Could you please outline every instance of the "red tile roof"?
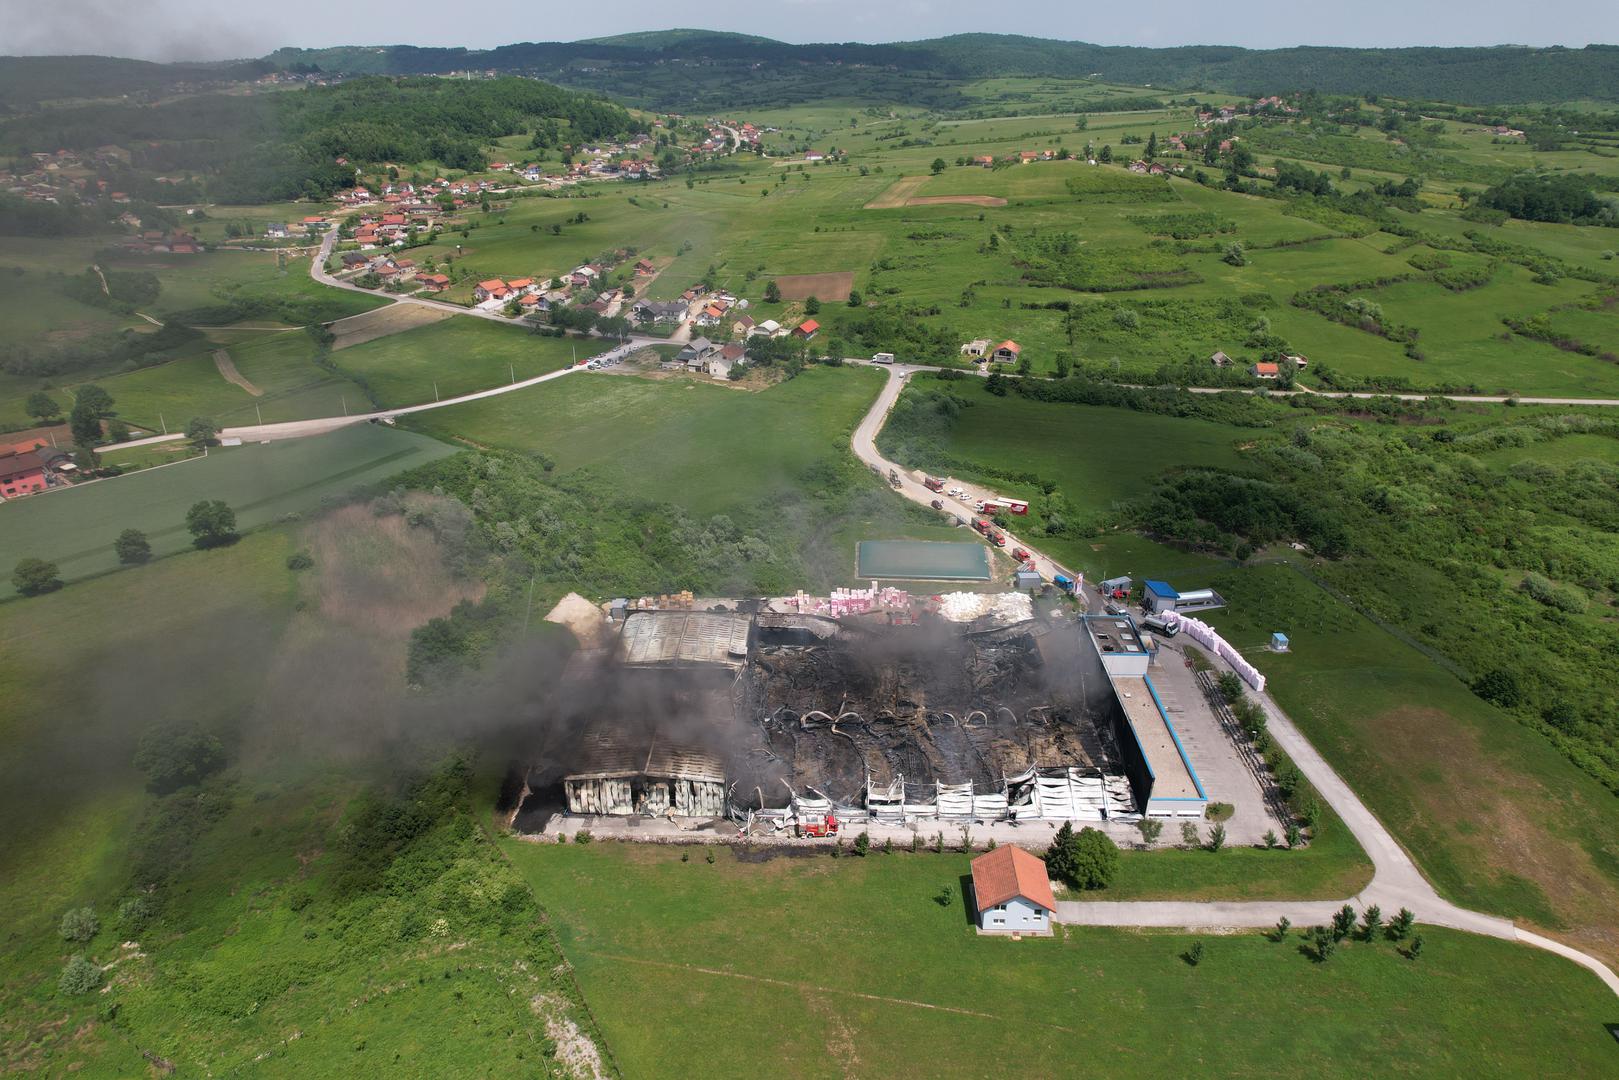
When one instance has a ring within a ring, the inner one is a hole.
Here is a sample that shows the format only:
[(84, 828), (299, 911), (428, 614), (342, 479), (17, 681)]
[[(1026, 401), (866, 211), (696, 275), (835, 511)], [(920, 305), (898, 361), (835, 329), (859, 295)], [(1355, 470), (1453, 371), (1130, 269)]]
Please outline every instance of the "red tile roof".
[(1055, 911), (1055, 903), (1044, 861), (1014, 845), (1005, 845), (976, 858), (971, 863), (975, 904), (980, 911), (1003, 903), (1015, 897), (1020, 897), (1051, 911)]
[(506, 288), (506, 283), (500, 279), (490, 279), (479, 283), (478, 287), (489, 292)]
[(995, 351), (999, 352), (1003, 350), (1008, 351), (1014, 354), (1020, 354), (1022, 348), (1015, 341), (1007, 340), (996, 347)]
[(817, 321), (812, 319), (807, 319), (796, 328), (796, 332), (806, 336), (814, 333), (818, 331), (820, 327)]

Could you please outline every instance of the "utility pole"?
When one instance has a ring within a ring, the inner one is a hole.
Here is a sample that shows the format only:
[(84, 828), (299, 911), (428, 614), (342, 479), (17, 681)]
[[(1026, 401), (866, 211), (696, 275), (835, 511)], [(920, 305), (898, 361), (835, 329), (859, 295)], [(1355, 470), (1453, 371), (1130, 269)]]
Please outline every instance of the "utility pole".
[(510, 383), (515, 384), (515, 372), (513, 363), (509, 362)]
[(258, 423), (261, 427), (263, 424), (261, 407), (255, 402), (255, 407)]
[(163, 434), (168, 434), (166, 427), (166, 423), (164, 420), (163, 415), (160, 411), (160, 425), (162, 428)]
[(532, 609), (532, 598), (535, 578), (532, 573), (528, 593), (527, 604), (525, 612), (525, 619), (523, 627), (523, 633), (526, 634)]
[(440, 399), (439, 392), (436, 381), (435, 379), (433, 383), (435, 398), (435, 402), (438, 402)]
[(346, 404), (346, 394), (341, 398), (344, 415), (346, 417), (348, 414)]

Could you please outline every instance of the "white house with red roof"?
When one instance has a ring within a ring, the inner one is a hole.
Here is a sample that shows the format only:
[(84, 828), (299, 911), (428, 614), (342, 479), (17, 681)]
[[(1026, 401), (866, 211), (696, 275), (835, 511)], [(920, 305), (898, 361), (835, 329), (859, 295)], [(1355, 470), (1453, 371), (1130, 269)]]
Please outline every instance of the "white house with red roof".
[(1055, 901), (1044, 861), (1015, 845), (1004, 845), (974, 859), (971, 864), (973, 896), (979, 931), (986, 934), (1018, 934), (1051, 935), (1051, 918), (1055, 911)]

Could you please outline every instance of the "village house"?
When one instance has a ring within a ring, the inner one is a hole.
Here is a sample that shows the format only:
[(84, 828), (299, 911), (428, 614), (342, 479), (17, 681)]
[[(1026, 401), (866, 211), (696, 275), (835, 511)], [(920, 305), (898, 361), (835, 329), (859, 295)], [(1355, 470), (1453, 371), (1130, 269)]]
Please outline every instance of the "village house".
[(710, 355), (719, 352), (718, 346), (705, 337), (700, 336), (692, 339), (676, 356), (675, 360), (692, 370), (705, 370)]
[(655, 266), (648, 260), (643, 258), (636, 262), (634, 269), (635, 274), (639, 276), (646, 276), (655, 273)]
[(745, 345), (737, 343), (727, 344), (710, 354), (707, 360), (706, 369), (708, 373), (716, 378), (728, 379), (734, 366), (746, 361)]
[(439, 273), (418, 275), (416, 279), (424, 291), (437, 293), (446, 290), (450, 284), (449, 276)]
[(631, 317), (638, 321), (656, 323), (677, 322), (684, 318), (688, 307), (683, 301), (654, 301), (640, 298), (631, 308)]
[(782, 327), (775, 319), (762, 321), (750, 331), (750, 336), (759, 335), (771, 338), (782, 335)]
[(266, 237), (270, 239), (285, 239), (288, 235), (288, 229), (286, 223), (280, 222), (272, 222), (267, 225), (265, 233)]
[(1045, 862), (1015, 845), (1007, 844), (979, 856), (971, 861), (973, 901), (980, 932), (988, 934), (1018, 934), (1051, 935), (1051, 917), (1055, 912), (1055, 902)]
[(1022, 347), (1012, 340), (1007, 340), (996, 346), (990, 356), (991, 360), (996, 363), (1016, 364), (1020, 358)]
[(1216, 367), (1221, 368), (1229, 367), (1232, 363), (1232, 359), (1222, 351), (1217, 351), (1210, 356), (1211, 363)]
[(817, 151), (812, 151), (805, 152), (804, 159), (807, 162), (819, 162), (825, 160), (825, 155)]
[(0, 454), (0, 498), (12, 498), (45, 490), (48, 484), (46, 466), (38, 452), (11, 452)]
[(973, 158), (973, 164), (986, 168), (992, 168), (994, 164), (994, 157), (991, 155), (980, 155)]
[(977, 359), (982, 359), (990, 349), (990, 339), (976, 339), (962, 345), (960, 349), (961, 355)]
[(805, 341), (813, 339), (820, 328), (818, 322), (813, 319), (806, 319), (793, 329), (793, 335)]
[(344, 270), (357, 270), (367, 265), (370, 260), (367, 256), (358, 251), (344, 252), (340, 258)]
[(1308, 359), (1302, 355), (1287, 355), (1284, 360), (1292, 363), (1297, 370), (1301, 371), (1307, 368), (1308, 364)]
[(1252, 365), (1249, 373), (1260, 380), (1276, 380), (1279, 376), (1279, 365), (1274, 362), (1261, 361)]
[(733, 335), (746, 337), (751, 334), (757, 324), (750, 315), (742, 314), (737, 317), (732, 324), (732, 331)]
[(494, 298), (503, 297), (507, 291), (507, 285), (503, 279), (489, 279), (478, 283), (475, 287), (473, 296), (476, 301), (481, 302)]

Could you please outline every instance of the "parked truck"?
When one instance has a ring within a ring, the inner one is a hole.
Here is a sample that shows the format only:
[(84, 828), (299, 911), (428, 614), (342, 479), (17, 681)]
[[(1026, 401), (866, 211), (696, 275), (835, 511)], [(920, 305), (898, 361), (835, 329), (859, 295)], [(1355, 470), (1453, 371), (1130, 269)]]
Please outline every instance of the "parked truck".
[(971, 525), (974, 530), (987, 537), (991, 531), (991, 526), (987, 520), (974, 518)]
[(890, 365), (895, 363), (895, 355), (890, 352), (878, 352), (873, 355), (872, 360), (873, 363)]
[(1065, 575), (1059, 574), (1055, 574), (1052, 580), (1054, 585), (1063, 591), (1071, 594), (1075, 591), (1076, 585), (1074, 580)]
[(986, 534), (992, 543), (998, 547), (1004, 547), (1007, 541), (1004, 533), (996, 529), (992, 529)]
[(935, 492), (943, 492), (944, 488), (944, 480), (930, 476), (924, 478), (924, 486), (928, 489)]

